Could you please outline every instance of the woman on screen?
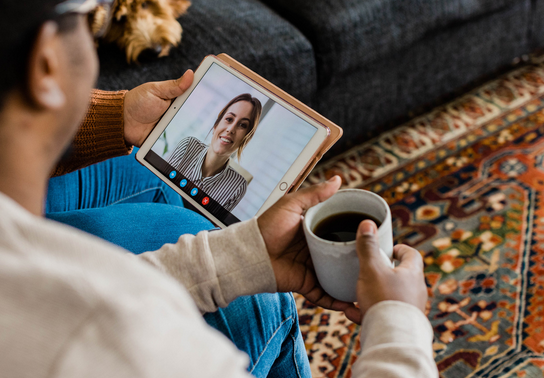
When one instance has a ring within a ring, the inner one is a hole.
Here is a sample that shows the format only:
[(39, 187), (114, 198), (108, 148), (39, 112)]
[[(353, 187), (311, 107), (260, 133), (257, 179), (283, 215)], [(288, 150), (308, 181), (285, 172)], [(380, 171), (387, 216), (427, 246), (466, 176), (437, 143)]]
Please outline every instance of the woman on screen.
[(212, 138), (209, 146), (193, 137), (189, 137), (182, 139), (169, 158), (168, 163), (185, 176), (228, 211), (232, 211), (244, 196), (247, 189), (247, 181), (242, 175), (229, 166), (229, 160), (232, 154), (236, 152), (239, 161), (243, 150), (255, 133), (261, 114), (262, 106), (259, 100), (246, 93), (233, 98), (220, 112), (212, 128)]

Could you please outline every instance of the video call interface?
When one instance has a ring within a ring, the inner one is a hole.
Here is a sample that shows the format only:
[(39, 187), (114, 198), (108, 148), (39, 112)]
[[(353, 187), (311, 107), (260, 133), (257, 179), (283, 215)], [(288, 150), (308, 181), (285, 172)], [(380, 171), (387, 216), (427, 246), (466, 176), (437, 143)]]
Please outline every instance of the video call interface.
[(228, 225), (254, 217), (270, 195), (282, 182), (283, 177), (315, 134), (316, 128), (267, 96), (241, 80), (217, 64), (213, 63), (177, 112), (161, 136), (146, 155), (145, 159), (177, 187), (224, 224)]

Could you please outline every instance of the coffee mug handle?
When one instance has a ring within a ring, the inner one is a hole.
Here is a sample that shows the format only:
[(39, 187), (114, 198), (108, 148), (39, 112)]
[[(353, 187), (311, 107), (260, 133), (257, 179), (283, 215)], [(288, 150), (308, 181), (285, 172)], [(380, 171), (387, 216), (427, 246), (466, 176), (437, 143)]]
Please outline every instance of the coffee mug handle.
[(392, 261), (383, 250), (382, 248), (379, 248), (379, 250), (381, 254), (387, 262), (387, 264), (393, 268), (395, 267), (395, 263), (394, 260)]

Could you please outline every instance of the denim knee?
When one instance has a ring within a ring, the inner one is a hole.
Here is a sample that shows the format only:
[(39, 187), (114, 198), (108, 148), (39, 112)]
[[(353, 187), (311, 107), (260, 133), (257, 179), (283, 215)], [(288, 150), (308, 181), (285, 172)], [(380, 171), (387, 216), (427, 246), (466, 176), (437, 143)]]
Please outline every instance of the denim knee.
[(201, 215), (184, 208), (162, 204), (152, 203), (129, 203), (94, 209), (88, 209), (46, 214), (48, 218), (67, 224), (99, 237), (124, 248), (134, 253), (141, 253), (147, 251), (152, 251), (160, 248), (167, 243), (176, 243), (181, 234), (195, 234), (203, 230), (213, 229), (214, 225)]
[(298, 314), (296, 306), (296, 302), (292, 293), (277, 293), (278, 299), (278, 305), (280, 306), (280, 310), (282, 314), (282, 318), (285, 319), (292, 318), (296, 322), (298, 322)]

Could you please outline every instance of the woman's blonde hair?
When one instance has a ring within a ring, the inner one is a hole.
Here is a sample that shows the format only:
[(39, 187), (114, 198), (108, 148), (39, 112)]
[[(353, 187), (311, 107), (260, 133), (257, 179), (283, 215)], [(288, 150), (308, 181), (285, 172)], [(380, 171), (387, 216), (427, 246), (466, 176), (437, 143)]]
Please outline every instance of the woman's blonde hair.
[(236, 96), (222, 109), (217, 118), (212, 129), (213, 130), (219, 123), (224, 116), (230, 106), (238, 102), (243, 101), (249, 102), (253, 105), (253, 109), (250, 115), (249, 122), (249, 129), (242, 141), (237, 151), (237, 157), (240, 162), (242, 152), (249, 142), (255, 133), (257, 126), (258, 126), (262, 110), (262, 106), (260, 101), (256, 98), (247, 93)]

